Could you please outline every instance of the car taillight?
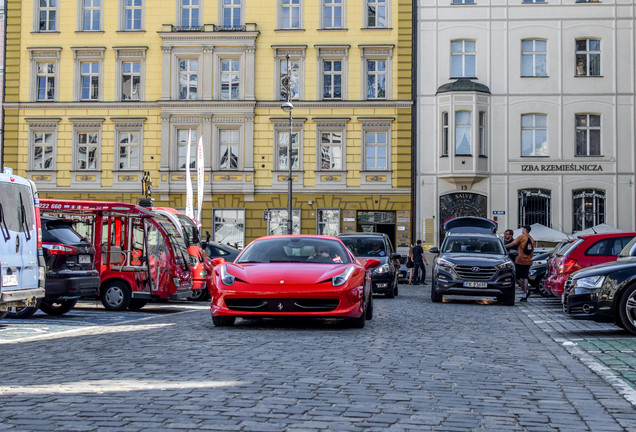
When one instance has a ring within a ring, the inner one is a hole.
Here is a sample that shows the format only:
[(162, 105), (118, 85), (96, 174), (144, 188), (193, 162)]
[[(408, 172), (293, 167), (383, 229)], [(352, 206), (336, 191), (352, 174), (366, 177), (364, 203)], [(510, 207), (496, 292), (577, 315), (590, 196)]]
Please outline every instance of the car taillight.
[(566, 258), (564, 262), (563, 262), (561, 266), (562, 272), (566, 273), (570, 273), (575, 265), (576, 264), (576, 260), (571, 258)]
[(69, 255), (77, 253), (77, 248), (57, 243), (47, 243), (42, 244), (43, 249), (47, 249), (51, 255)]
[(42, 235), (41, 220), (40, 215), (39, 200), (35, 200), (34, 204), (35, 210), (36, 227), (37, 231), (37, 247), (39, 250), (43, 247), (42, 242)]

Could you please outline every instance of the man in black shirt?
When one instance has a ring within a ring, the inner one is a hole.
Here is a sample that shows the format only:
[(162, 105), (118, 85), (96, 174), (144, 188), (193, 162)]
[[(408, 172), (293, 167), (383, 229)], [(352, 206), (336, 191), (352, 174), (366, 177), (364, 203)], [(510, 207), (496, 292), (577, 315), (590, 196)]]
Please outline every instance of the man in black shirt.
[[(426, 271), (425, 264), (428, 265), (428, 263), (424, 255), (423, 249), (421, 245), (421, 240), (417, 240), (416, 245), (412, 250), (414, 267), (414, 274), (413, 283), (418, 285), (418, 280), (421, 285), (425, 285)], [(421, 272), (421, 278), (420, 275), (420, 270)]]

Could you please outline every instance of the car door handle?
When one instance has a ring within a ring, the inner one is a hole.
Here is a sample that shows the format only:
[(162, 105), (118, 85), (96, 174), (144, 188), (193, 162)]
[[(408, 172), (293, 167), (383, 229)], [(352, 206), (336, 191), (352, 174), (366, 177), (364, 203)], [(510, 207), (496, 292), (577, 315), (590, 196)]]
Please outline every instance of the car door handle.
[(18, 236), (16, 236), (16, 253), (19, 253), (20, 247), (20, 237)]
[(7, 267), (6, 270), (7, 270), (7, 274), (12, 274), (17, 273), (18, 269), (17, 267)]

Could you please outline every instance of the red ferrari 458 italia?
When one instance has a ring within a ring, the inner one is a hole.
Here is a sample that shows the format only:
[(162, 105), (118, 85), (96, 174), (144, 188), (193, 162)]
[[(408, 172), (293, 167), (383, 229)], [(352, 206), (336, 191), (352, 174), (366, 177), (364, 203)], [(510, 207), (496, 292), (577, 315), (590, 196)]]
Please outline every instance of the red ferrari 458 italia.
[(237, 317), (252, 318), (316, 317), (345, 319), (352, 327), (363, 328), (366, 320), (372, 318), (373, 310), (370, 270), (381, 263), (375, 259), (357, 259), (338, 238), (315, 235), (285, 235), (262, 237), (251, 242), (239, 255), (233, 263), (222, 262), (214, 268), (211, 295), (211, 313), (214, 326), (232, 326)]

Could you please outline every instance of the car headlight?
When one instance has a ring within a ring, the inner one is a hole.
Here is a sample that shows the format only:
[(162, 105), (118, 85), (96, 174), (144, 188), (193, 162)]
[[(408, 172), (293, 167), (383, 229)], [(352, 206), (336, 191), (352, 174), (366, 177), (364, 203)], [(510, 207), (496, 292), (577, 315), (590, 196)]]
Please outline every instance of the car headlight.
[(348, 266), (346, 270), (342, 273), (332, 278), (332, 282), (333, 286), (340, 286), (346, 283), (353, 273), (354, 271), (354, 267), (352, 266)]
[(573, 281), (572, 289), (573, 289), (575, 294), (583, 294), (593, 292), (601, 287), (606, 277), (605, 275), (600, 275), (594, 276), (580, 278)]
[(235, 280), (235, 276), (231, 275), (227, 270), (227, 266), (225, 264), (220, 266), (219, 271), (221, 281), (224, 285), (229, 286), (233, 284)]
[(499, 264), (495, 266), (498, 270), (507, 269), (513, 270), (514, 266), (511, 262), (507, 261), (506, 262)]
[(459, 277), (455, 271), (454, 270), (454, 266), (455, 268), (456, 264), (443, 258), (438, 258), (437, 262), (438, 270), (439, 271), (440, 270), (450, 274), (453, 279), (459, 279)]
[(454, 268), (456, 264), (443, 258), (439, 258), (438, 261), (438, 265), (441, 266), (445, 267)]
[(388, 273), (390, 270), (390, 268), (388, 264), (384, 264), (374, 269), (373, 273), (376, 274), (381, 274)]

